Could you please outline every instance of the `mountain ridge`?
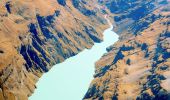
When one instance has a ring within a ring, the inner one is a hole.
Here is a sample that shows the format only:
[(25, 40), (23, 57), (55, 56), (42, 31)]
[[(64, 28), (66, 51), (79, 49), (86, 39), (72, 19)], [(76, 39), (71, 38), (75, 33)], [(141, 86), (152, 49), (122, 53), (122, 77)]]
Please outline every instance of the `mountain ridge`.
[(44, 72), (48, 72), (53, 65), (62, 62), (66, 59), (77, 54), (86, 48), (88, 49), (92, 47), (95, 42), (102, 42), (102, 34), (103, 30), (108, 27), (107, 23), (104, 18), (102, 18), (101, 13), (96, 11), (95, 6), (91, 6), (95, 1), (88, 0), (84, 1), (85, 0), (52, 0), (48, 1), (42, 0), (28, 0), (24, 1), (18, 0), (0, 0), (0, 35), (0, 72), (0, 100), (27, 100), (28, 98), (33, 92), (36, 87), (35, 84)]
[(2, 0), (0, 3), (0, 60), (0, 100), (27, 100), (29, 96), (33, 93), (36, 87), (35, 84), (42, 75), (43, 73), (48, 72), (53, 65), (62, 62), (66, 59), (77, 54), (83, 50), (91, 48), (95, 42), (100, 43), (103, 37), (102, 32), (108, 27), (107, 22), (102, 15), (107, 14), (114, 26), (113, 30), (119, 35), (119, 41), (107, 48), (108, 53), (104, 54), (100, 60), (96, 62), (94, 79), (91, 84), (84, 98), (88, 100), (98, 99), (101, 100), (127, 100), (131, 99), (144, 100), (146, 99), (151, 100), (156, 100), (160, 99), (167, 100), (170, 98), (169, 92), (170, 92), (169, 84), (170, 84), (169, 78), (170, 38), (170, 29), (169, 25), (170, 21), (170, 5), (169, 0), (145, 0), (147, 1), (139, 0), (91, 0), (51, 0), (47, 1), (43, 0), (28, 0), (24, 1), (18, 0)]
[(136, 1), (132, 0), (111, 0), (113, 1), (101, 2), (106, 4), (108, 9), (110, 9), (112, 13), (111, 17), (115, 20), (113, 23), (115, 27), (113, 30), (120, 35), (119, 39), (120, 40), (113, 45), (107, 48), (108, 53), (103, 56), (100, 60), (96, 62), (95, 72), (94, 79), (91, 84), (84, 98), (86, 100), (91, 100), (95, 99), (100, 100), (170, 100), (169, 87), (169, 62), (170, 58), (169, 47), (169, 34), (170, 28), (168, 24), (170, 20), (169, 16), (170, 12), (169, 11), (170, 6), (168, 0), (152, 0), (144, 1), (140, 0)]

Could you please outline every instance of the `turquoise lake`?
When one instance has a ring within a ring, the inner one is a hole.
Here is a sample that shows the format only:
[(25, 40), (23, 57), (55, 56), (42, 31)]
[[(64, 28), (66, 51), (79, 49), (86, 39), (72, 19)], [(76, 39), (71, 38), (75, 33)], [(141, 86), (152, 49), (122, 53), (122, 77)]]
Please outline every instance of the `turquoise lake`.
[(112, 31), (113, 27), (110, 23), (110, 28), (106, 29), (103, 34), (104, 36), (104, 41), (101, 43), (95, 43), (93, 47), (92, 48), (87, 50), (87, 49), (83, 51), (77, 55), (66, 60), (62, 63), (55, 65), (50, 71), (46, 73), (41, 77), (36, 85), (37, 85), (37, 89), (35, 91), (29, 99), (30, 100), (82, 100), (82, 99), (87, 91), (90, 84), (93, 78), (95, 65), (95, 62), (101, 58), (104, 53), (106, 53), (106, 48), (111, 45), (118, 40), (118, 35)]

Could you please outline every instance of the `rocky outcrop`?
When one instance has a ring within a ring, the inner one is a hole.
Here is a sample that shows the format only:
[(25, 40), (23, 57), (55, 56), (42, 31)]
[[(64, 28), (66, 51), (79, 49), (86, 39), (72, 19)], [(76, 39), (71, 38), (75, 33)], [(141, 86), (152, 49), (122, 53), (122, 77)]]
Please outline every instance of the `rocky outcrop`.
[(88, 100), (149, 100), (169, 100), (170, 98), (170, 52), (170, 28), (169, 24), (170, 20), (170, 5), (169, 0), (149, 0), (145, 1), (141, 0), (113, 0), (107, 1), (101, 0), (100, 4), (106, 4), (108, 9), (112, 12), (112, 16), (111, 16), (114, 20), (114, 31), (118, 33), (120, 37), (118, 41), (113, 45), (107, 48), (108, 53), (103, 56), (100, 60), (96, 62), (96, 68), (94, 78), (84, 98)]
[(95, 42), (102, 42), (102, 33), (104, 29), (108, 26), (96, 6), (95, 0), (30, 0), (1, 0), (0, 3), (0, 100), (27, 100), (28, 98), (33, 92), (36, 87), (35, 84), (44, 72), (48, 72), (53, 65), (62, 62), (66, 59), (77, 54), (81, 51), (86, 48), (91, 48)]

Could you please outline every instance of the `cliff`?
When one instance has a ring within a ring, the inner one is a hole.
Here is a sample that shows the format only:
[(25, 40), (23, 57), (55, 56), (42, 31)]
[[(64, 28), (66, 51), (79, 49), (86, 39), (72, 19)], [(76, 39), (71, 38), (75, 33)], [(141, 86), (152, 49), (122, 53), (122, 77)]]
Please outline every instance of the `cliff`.
[(36, 87), (35, 84), (44, 72), (48, 72), (53, 65), (62, 62), (66, 59), (77, 54), (81, 51), (86, 48), (91, 48), (95, 42), (102, 42), (102, 33), (104, 29), (108, 27), (107, 22), (103, 19), (102, 14), (98, 11), (97, 4), (95, 0), (1, 0), (0, 3), (0, 100), (27, 100), (28, 98), (33, 92)]
[(107, 52), (101, 59), (96, 62), (96, 68), (94, 78), (84, 98), (84, 99), (89, 100), (170, 100), (170, 1), (168, 0), (115, 0), (100, 0), (100, 5), (106, 5), (112, 14), (110, 16), (114, 21), (114, 31), (120, 35), (119, 40), (113, 45), (107, 48)]

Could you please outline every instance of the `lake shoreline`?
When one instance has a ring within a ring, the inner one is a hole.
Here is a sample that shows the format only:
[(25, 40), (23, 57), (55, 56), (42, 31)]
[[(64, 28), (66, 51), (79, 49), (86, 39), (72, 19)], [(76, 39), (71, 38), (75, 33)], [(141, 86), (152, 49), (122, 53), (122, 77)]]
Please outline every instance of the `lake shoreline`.
[[(91, 81), (92, 81), (94, 73), (95, 63), (98, 60), (102, 57), (104, 53), (107, 53), (106, 48), (111, 45), (118, 40), (118, 35), (112, 31), (113, 27), (110, 21), (105, 17), (107, 19), (108, 23), (110, 26), (110, 28), (106, 29), (103, 33), (103, 42), (99, 43), (95, 43), (93, 47), (90, 49), (86, 49), (81, 52), (77, 55), (67, 59), (63, 62), (54, 66), (49, 72), (44, 74), (37, 83), (37, 88), (33, 94), (29, 99), (30, 100), (42, 100), (51, 99), (53, 100), (54, 98), (56, 99), (69, 100), (67, 99), (76, 100), (81, 100), (87, 91)], [(66, 94), (67, 96), (67, 97), (65, 96)]]

